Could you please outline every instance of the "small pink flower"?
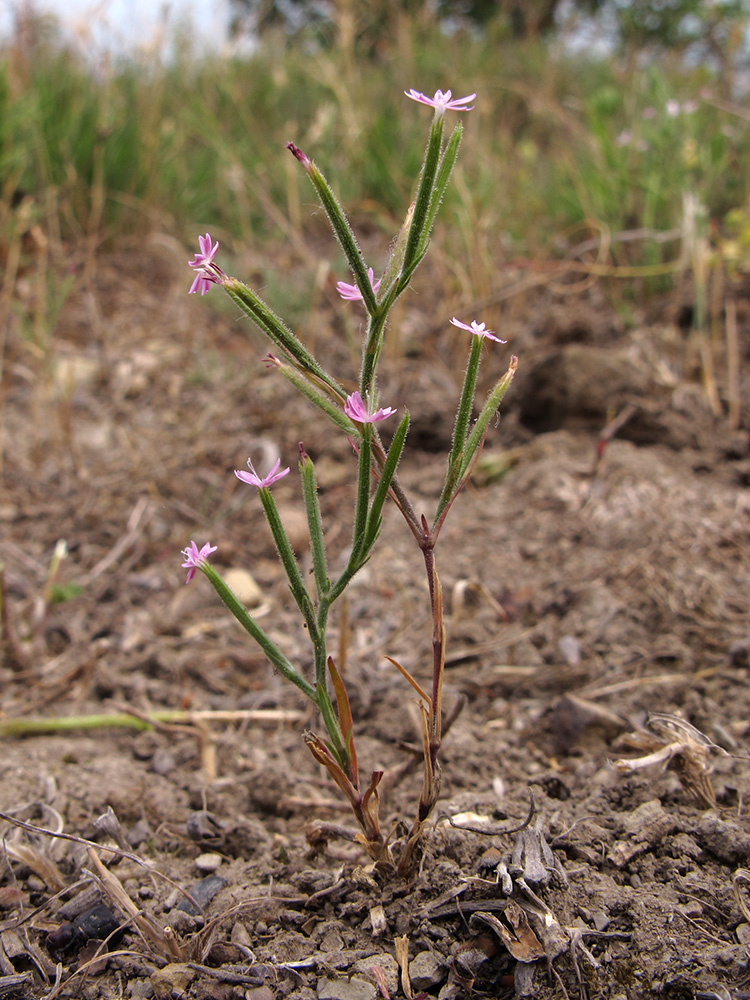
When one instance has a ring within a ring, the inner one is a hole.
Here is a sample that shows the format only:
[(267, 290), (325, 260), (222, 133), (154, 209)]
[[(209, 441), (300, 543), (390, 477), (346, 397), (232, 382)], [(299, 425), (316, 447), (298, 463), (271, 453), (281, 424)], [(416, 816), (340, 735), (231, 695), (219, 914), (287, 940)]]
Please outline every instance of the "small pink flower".
[(235, 470), (236, 477), (241, 481), (247, 484), (255, 486), (259, 489), (268, 487), (285, 476), (290, 472), (290, 467), (278, 472), (281, 462), (280, 457), (266, 476), (262, 478), (258, 475), (250, 459), (247, 462), (250, 471), (249, 473), (242, 470)]
[(205, 237), (199, 236), (200, 251), (196, 254), (194, 260), (188, 262), (191, 267), (195, 268), (198, 272), (195, 276), (188, 294), (199, 292), (203, 295), (208, 291), (212, 283), (223, 283), (227, 276), (213, 261), (219, 246), (218, 240), (213, 246), (210, 234), (206, 233)]
[(464, 323), (453, 317), (450, 322), (455, 326), (466, 330), (477, 336), (481, 339), (485, 337), (489, 339), (504, 344), (508, 342), (494, 335), (493, 331), (486, 329), (486, 324), (472, 321), (470, 325)]
[(217, 550), (217, 546), (211, 546), (209, 542), (205, 543), (203, 547), (199, 549), (194, 541), (191, 541), (190, 546), (183, 550), (182, 553), (186, 560), (181, 566), (188, 569), (186, 584), (190, 582), (209, 555)]
[(465, 111), (472, 110), (473, 106), (467, 106), (467, 102), (473, 101), (476, 97), (476, 93), (462, 98), (452, 99), (452, 92), (449, 90), (444, 93), (440, 90), (437, 90), (433, 98), (429, 98), (424, 94), (413, 89), (409, 91), (404, 91), (405, 95), (411, 99), (416, 101), (433, 107), (438, 114), (443, 114), (447, 110)]
[(286, 147), (308, 172), (311, 165), (311, 162), (305, 153), (292, 142), (287, 142)]
[(390, 407), (386, 408), (381, 408), (374, 413), (370, 414), (368, 408), (365, 404), (360, 393), (357, 391), (348, 396), (344, 407), (344, 411), (349, 418), (358, 423), (365, 424), (379, 422), (386, 419), (396, 413), (396, 409)]
[[(337, 284), (337, 290), (342, 299), (349, 301), (361, 301), (363, 297), (358, 287), (354, 285), (339, 281)], [(367, 273), (370, 284), (375, 295), (378, 292), (382, 279), (374, 280), (374, 273), (372, 268), (368, 268)]]

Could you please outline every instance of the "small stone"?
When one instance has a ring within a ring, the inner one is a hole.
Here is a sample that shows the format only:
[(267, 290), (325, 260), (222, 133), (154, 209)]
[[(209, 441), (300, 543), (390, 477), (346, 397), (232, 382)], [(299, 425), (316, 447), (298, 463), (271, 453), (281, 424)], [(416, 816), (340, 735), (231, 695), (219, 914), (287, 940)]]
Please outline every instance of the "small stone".
[(244, 923), (237, 921), (232, 927), (230, 939), (231, 943), (244, 950), (252, 950), (252, 941), (249, 933)]
[(143, 843), (151, 836), (152, 832), (150, 825), (145, 819), (141, 819), (128, 831), (126, 838), (129, 845), (135, 848), (139, 847)]
[(174, 754), (169, 750), (165, 748), (159, 748), (154, 752), (151, 762), (151, 770), (160, 775), (165, 776), (171, 772), (176, 766), (176, 759)]
[(738, 925), (735, 932), (738, 942), (742, 945), (746, 947), (750, 946), (750, 924), (743, 922)]
[(189, 934), (195, 932), (198, 926), (198, 922), (196, 917), (180, 909), (176, 908), (170, 913), (169, 924), (172, 930), (179, 934)]
[(567, 694), (559, 698), (553, 709), (550, 722), (557, 753), (566, 754), (575, 747), (589, 743), (608, 742), (621, 733), (625, 727), (622, 719), (613, 712), (600, 705), (577, 696)]
[(427, 990), (443, 981), (446, 975), (446, 968), (444, 962), (430, 951), (426, 950), (417, 954), (409, 965), (409, 974), (413, 989), (417, 991)]
[(154, 995), (154, 989), (149, 979), (133, 979), (127, 984), (126, 991), (131, 1000), (150, 1000)]
[(275, 993), (266, 985), (255, 988), (248, 989), (245, 993), (246, 1000), (274, 1000)]
[(398, 965), (394, 957), (386, 952), (381, 954), (369, 956), (365, 958), (357, 960), (352, 967), (353, 971), (377, 984), (377, 980), (372, 968), (377, 967), (382, 973), (387, 988), (392, 996), (395, 996), (399, 989), (400, 974)]
[(258, 607), (263, 601), (263, 591), (249, 572), (241, 568), (230, 568), (223, 574), (225, 582), (235, 595), (248, 608)]
[(344, 947), (343, 941), (338, 931), (333, 927), (329, 927), (325, 931), (320, 940), (319, 947), (320, 951), (324, 953), (336, 952), (337, 953), (342, 951)]
[(642, 885), (642, 880), (640, 876), (636, 873), (632, 873), (629, 877), (629, 882), (631, 886), (635, 889), (639, 889)]
[(731, 666), (738, 669), (746, 669), (750, 664), (750, 641), (746, 640), (742, 640), (734, 643), (729, 650), (729, 658)]
[(697, 901), (689, 901), (676, 907), (677, 912), (689, 919), (696, 919), (703, 915), (703, 906)]
[(610, 919), (606, 912), (600, 910), (593, 913), (592, 920), (593, 924), (597, 931), (604, 932), (610, 923)]
[(350, 980), (345, 978), (323, 978), (318, 981), (317, 990), (319, 1000), (376, 1000), (378, 992), (374, 984), (365, 979), (354, 975)]
[(194, 865), (197, 870), (204, 873), (211, 873), (216, 872), (221, 865), (223, 860), (220, 854), (212, 852), (200, 854), (195, 860)]
[(160, 969), (155, 970), (150, 977), (155, 997), (159, 1000), (170, 1000), (175, 995), (179, 996), (185, 994), (189, 986), (196, 977), (198, 973), (186, 964), (174, 963)]

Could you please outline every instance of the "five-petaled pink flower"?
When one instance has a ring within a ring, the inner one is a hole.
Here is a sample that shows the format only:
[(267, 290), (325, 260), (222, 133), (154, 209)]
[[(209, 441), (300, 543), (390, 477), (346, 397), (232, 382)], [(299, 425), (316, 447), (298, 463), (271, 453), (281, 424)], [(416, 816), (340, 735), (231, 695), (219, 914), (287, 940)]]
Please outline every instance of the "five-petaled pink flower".
[(217, 546), (212, 546), (207, 542), (199, 549), (194, 541), (191, 541), (190, 546), (183, 550), (182, 553), (186, 560), (181, 566), (188, 569), (186, 584), (192, 580), (198, 570), (205, 561), (209, 555), (217, 550)]
[(365, 404), (359, 391), (356, 391), (348, 396), (344, 407), (344, 411), (349, 418), (358, 423), (365, 424), (378, 422), (386, 419), (396, 413), (396, 409), (390, 407), (386, 408), (381, 408), (371, 414)]
[[(351, 301), (361, 301), (363, 297), (358, 287), (354, 285), (339, 281), (336, 286), (338, 293), (344, 300)], [(368, 268), (367, 272), (368, 278), (374, 294), (378, 292), (382, 279), (374, 280), (374, 272), (372, 268)]]
[(405, 95), (413, 100), (433, 107), (438, 114), (444, 114), (445, 110), (467, 111), (472, 110), (473, 105), (468, 106), (468, 102), (472, 101), (476, 98), (476, 94), (472, 94), (462, 98), (453, 99), (451, 90), (444, 92), (437, 90), (432, 98), (424, 94), (413, 89), (408, 91), (404, 91)]
[(195, 259), (188, 262), (191, 267), (198, 269), (188, 294), (199, 292), (203, 295), (208, 291), (212, 283), (222, 283), (227, 278), (225, 274), (213, 260), (219, 246), (218, 240), (213, 246), (210, 234), (206, 233), (205, 237), (199, 236), (200, 251), (195, 254)]
[(508, 342), (494, 335), (493, 331), (486, 329), (486, 324), (472, 321), (470, 325), (464, 323), (453, 317), (450, 322), (455, 326), (466, 330), (477, 336), (481, 339), (485, 337), (489, 339), (504, 344)]
[(250, 459), (247, 462), (250, 472), (246, 472), (243, 470), (235, 470), (236, 477), (241, 481), (247, 484), (255, 486), (260, 489), (268, 487), (285, 476), (290, 472), (290, 467), (278, 472), (281, 462), (280, 457), (266, 476), (262, 478), (258, 475)]

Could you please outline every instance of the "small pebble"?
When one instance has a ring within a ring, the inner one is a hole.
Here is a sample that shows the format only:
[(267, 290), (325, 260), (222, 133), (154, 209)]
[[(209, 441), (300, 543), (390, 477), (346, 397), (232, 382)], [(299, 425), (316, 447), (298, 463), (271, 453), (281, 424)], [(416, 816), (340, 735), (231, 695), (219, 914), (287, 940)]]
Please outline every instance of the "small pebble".
[(264, 985), (259, 987), (248, 989), (245, 993), (246, 1000), (274, 1000), (275, 994), (269, 987)]
[(370, 956), (357, 960), (352, 967), (353, 972), (358, 973), (377, 984), (377, 979), (372, 967), (378, 967), (385, 981), (386, 986), (392, 996), (396, 995), (399, 989), (399, 967), (394, 957), (387, 952)]
[(198, 925), (197, 918), (181, 909), (176, 908), (170, 913), (169, 924), (173, 931), (180, 934), (186, 934), (194, 932)]
[(592, 918), (594, 926), (598, 931), (602, 932), (606, 930), (610, 923), (610, 919), (606, 912), (600, 910), (595, 912)]
[(418, 991), (427, 990), (445, 979), (446, 973), (445, 963), (431, 952), (426, 950), (417, 954), (409, 964), (409, 973), (413, 988)]
[(159, 748), (154, 752), (151, 762), (151, 770), (160, 775), (164, 776), (170, 773), (176, 767), (176, 759), (174, 754), (170, 751), (164, 748)]
[(197, 870), (204, 873), (211, 873), (216, 872), (221, 865), (223, 860), (220, 854), (210, 852), (199, 855), (194, 861), (194, 865)]
[(319, 1000), (376, 1000), (378, 992), (376, 987), (369, 981), (354, 975), (350, 980), (343, 978), (334, 979), (328, 978), (322, 978), (318, 981), (317, 990)]
[(149, 979), (134, 979), (128, 983), (126, 990), (131, 1000), (150, 1000), (154, 995), (153, 987)]
[(743, 922), (738, 925), (736, 929), (736, 936), (739, 943), (746, 947), (750, 946), (750, 924)]

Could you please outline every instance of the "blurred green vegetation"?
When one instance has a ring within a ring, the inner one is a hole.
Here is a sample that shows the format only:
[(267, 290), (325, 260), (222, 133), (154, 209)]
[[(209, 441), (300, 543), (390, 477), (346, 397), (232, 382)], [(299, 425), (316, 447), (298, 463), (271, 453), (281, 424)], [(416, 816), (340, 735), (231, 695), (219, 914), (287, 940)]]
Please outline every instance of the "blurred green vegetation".
[(745, 218), (749, 185), (750, 115), (726, 89), (726, 67), (720, 59), (691, 65), (675, 53), (634, 52), (632, 45), (601, 55), (564, 46), (557, 38), (515, 37), (502, 19), (449, 32), (436, 20), (403, 12), (381, 44), (361, 52), (355, 30), (337, 44), (317, 45), (303, 36), (269, 32), (251, 56), (197, 55), (187, 34), (174, 41), (174, 57), (84, 60), (43, 17), (26, 24), (0, 53), (0, 218), (7, 223), (21, 202), (48, 236), (110, 245), (120, 237), (161, 229), (192, 246), (196, 233), (206, 231), (235, 247), (288, 235), (300, 220), (309, 226), (314, 197), (284, 144), (291, 139), (319, 163), (355, 220), (393, 233), (413, 193), (430, 114), (402, 96), (410, 86), (428, 92), (451, 87), (456, 95), (477, 92), (476, 109), (465, 116), (466, 138), (442, 223), (472, 254), (493, 262), (564, 255), (580, 241), (605, 241), (611, 262), (622, 265), (658, 264), (676, 255), (668, 239), (618, 239), (618, 234), (642, 230), (662, 235), (683, 225), (686, 195), (700, 205), (714, 225)]

